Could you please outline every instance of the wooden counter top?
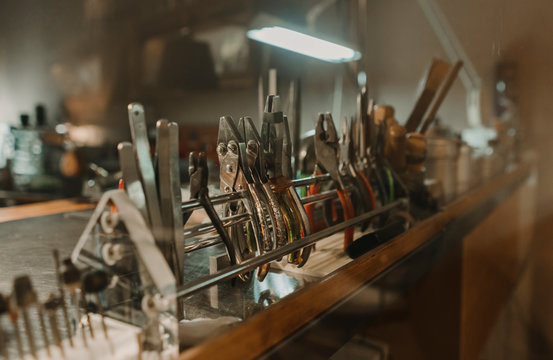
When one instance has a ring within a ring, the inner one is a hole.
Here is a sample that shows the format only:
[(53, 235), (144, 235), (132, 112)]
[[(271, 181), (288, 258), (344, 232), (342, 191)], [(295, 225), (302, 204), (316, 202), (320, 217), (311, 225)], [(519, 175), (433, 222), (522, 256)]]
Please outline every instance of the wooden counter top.
[(3, 208), (0, 208), (0, 223), (9, 221), (20, 220), (27, 218), (49, 215), (66, 212), (83, 210), (92, 208), (96, 205), (92, 204), (78, 202), (73, 199), (63, 199), (61, 200), (56, 200), (22, 205)]
[[(215, 336), (200, 344), (181, 353), (180, 359), (249, 359), (258, 357), (266, 353), (270, 349), (280, 344), (351, 296), (406, 257), (421, 248), (449, 225), (482, 207), (491, 200), (496, 204), (503, 202), (530, 176), (532, 168), (526, 164), (511, 172), (498, 176), (486, 184), (466, 194), (437, 214), (413, 227), (410, 231), (404, 234), (351, 262), (329, 275), (319, 282), (312, 283), (283, 299), (261, 312), (220, 334)], [(28, 218), (93, 208), (94, 204), (83, 204), (70, 199), (51, 201), (0, 209), (0, 223)]]

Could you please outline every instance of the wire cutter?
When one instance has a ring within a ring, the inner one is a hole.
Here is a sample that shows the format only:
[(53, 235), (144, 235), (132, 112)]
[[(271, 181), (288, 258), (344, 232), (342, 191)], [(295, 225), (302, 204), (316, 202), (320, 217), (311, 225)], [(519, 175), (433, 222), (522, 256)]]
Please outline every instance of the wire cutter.
[(225, 245), (231, 266), (237, 263), (237, 255), (235, 251), (235, 247), (230, 238), (220, 218), (214, 208), (209, 198), (208, 189), (208, 171), (206, 157), (204, 152), (196, 153), (192, 151), (189, 155), (190, 196), (191, 199), (197, 199), (204, 209)]
[[(340, 149), (338, 135), (332, 117), (330, 113), (320, 113), (318, 119), (315, 130), (315, 148), (317, 163), (322, 169), (328, 173), (335, 184), (337, 188), (336, 190), (343, 209), (345, 221), (355, 216), (352, 201), (344, 185), (339, 169), (339, 153)], [(345, 230), (344, 239), (344, 250), (353, 240), (354, 227), (350, 227)]]
[[(232, 118), (228, 116), (220, 117), (217, 151), (220, 165), (220, 186), (223, 193), (246, 190), (247, 195), (245, 201), (226, 204), (224, 212), (233, 215), (240, 213), (240, 211), (246, 211), (253, 216), (251, 223), (251, 230), (254, 234), (256, 249), (260, 254), (265, 253), (269, 249), (273, 249), (273, 244), (266, 218), (263, 208), (263, 204), (254, 185), (246, 181), (242, 167), (245, 161), (241, 160), (239, 145), (244, 141)], [(270, 268), (269, 264), (265, 264), (258, 271), (257, 277), (261, 280), (266, 276)], [(232, 238), (238, 243), (245, 232), (243, 230), (237, 228), (232, 231)]]

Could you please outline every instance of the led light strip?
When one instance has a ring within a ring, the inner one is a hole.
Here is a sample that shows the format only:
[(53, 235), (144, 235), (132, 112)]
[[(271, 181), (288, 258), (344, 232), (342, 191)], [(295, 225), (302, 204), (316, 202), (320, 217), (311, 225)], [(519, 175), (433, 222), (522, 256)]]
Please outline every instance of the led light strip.
[(247, 36), (251, 39), (311, 57), (333, 63), (339, 63), (359, 60), (361, 57), (361, 53), (350, 48), (289, 29), (277, 26), (265, 27), (248, 31)]

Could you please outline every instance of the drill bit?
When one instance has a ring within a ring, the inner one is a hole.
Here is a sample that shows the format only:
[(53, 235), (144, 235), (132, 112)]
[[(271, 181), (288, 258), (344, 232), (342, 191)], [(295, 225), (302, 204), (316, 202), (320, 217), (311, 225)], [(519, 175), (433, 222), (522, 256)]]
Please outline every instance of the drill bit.
[[(8, 359), (9, 355), (7, 347), (6, 334), (3, 328), (0, 323), (0, 348), (2, 352), (2, 357), (3, 355), (4, 359)], [(1, 293), (0, 295), (0, 320), (3, 315), (8, 313), (9, 307), (9, 305), (7, 300)]]
[(28, 307), (33, 304), (35, 304), (37, 299), (36, 294), (33, 289), (31, 281), (29, 277), (25, 275), (14, 278), (13, 287), (13, 296), (15, 299), (15, 303), (22, 313), (25, 330), (27, 336), (29, 347), (31, 354), (34, 358), (37, 358), (36, 351), (36, 346), (30, 319), (28, 312)]
[(66, 304), (65, 303), (65, 293), (62, 284), (62, 280), (60, 270), (60, 266), (59, 253), (57, 249), (53, 249), (53, 254), (55, 262), (57, 282), (61, 306), (68, 338), (70, 346), (72, 347), (74, 346), (73, 342), (71, 326), (70, 327), (69, 317)]
[(44, 303), (44, 307), (46, 311), (50, 326), (53, 338), (54, 343), (59, 349), (63, 357), (65, 357), (65, 355), (61, 340), (60, 332), (57, 319), (57, 308), (61, 306), (62, 300), (54, 295), (55, 294), (50, 294), (48, 300)]
[(83, 291), (90, 293), (95, 294), (97, 304), (98, 308), (98, 312), (101, 316), (102, 325), (105, 337), (108, 338), (107, 331), (107, 327), (105, 323), (105, 319), (103, 313), (103, 308), (100, 296), (100, 292), (104, 290), (108, 287), (109, 283), (109, 279), (108, 275), (105, 271), (99, 270), (95, 270), (89, 272), (84, 275), (82, 281), (82, 285)]
[(50, 344), (47, 334), (46, 326), (45, 323), (44, 318), (43, 305), (42, 304), (38, 304), (37, 306), (39, 319), (40, 329), (41, 327), (41, 332), (44, 344), (48, 357), (51, 357)]
[(12, 306), (10, 297), (5, 297), (0, 293), (0, 298), (2, 298), (7, 306), (7, 311), (9, 315), (10, 321), (12, 324), (16, 341), (18, 351), (20, 359), (24, 359), (24, 355), (22, 341), (17, 320), (18, 320), (18, 314), (16, 310)]
[(63, 266), (60, 270), (62, 280), (64, 284), (69, 290), (71, 294), (76, 307), (75, 307), (77, 318), (80, 324), (82, 335), (83, 345), (87, 347), (86, 333), (85, 332), (84, 325), (80, 320), (80, 315), (79, 304), (78, 300), (77, 293), (81, 286), (80, 272), (78, 268), (73, 264), (69, 258), (62, 261)]

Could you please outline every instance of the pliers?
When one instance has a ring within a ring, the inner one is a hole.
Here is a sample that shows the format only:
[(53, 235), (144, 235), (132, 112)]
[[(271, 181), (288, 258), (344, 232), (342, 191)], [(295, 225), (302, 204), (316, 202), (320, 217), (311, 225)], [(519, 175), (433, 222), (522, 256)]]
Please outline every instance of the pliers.
[(260, 189), (260, 194), (266, 201), (266, 203), (273, 227), (273, 233), (276, 237), (272, 247), (263, 249), (268, 252), (274, 248), (282, 246), (286, 244), (288, 239), (285, 222), (279, 208), (279, 203), (275, 195), (272, 191), (267, 175), (267, 171), (263, 148), (259, 134), (256, 129), (252, 119), (248, 116), (240, 119), (238, 127), (242, 137), (242, 141), (240, 145), (241, 159), (245, 177), (247, 182)]
[[(246, 190), (246, 194), (245, 201), (229, 203), (225, 205), (225, 212), (234, 215), (242, 211), (246, 211), (254, 217), (250, 223), (255, 240), (256, 250), (261, 254), (273, 248), (273, 244), (263, 207), (263, 203), (259, 196), (254, 184), (247, 181), (242, 167), (247, 160), (241, 160), (240, 144), (244, 142), (241, 135), (232, 118), (228, 116), (220, 117), (217, 151), (220, 165), (220, 186), (223, 193)], [(232, 232), (232, 237), (235, 242), (239, 242), (244, 234), (244, 230), (236, 228)], [(270, 268), (269, 264), (265, 264), (259, 270), (257, 276), (261, 281), (267, 274)]]
[[(339, 169), (339, 153), (340, 149), (338, 135), (332, 117), (330, 113), (320, 113), (318, 119), (315, 130), (315, 148), (317, 163), (322, 169), (328, 173), (335, 184), (337, 188), (336, 190), (343, 209), (345, 221), (355, 217), (352, 201), (344, 185)], [(344, 239), (344, 250), (353, 240), (354, 227), (350, 227), (345, 230)]]
[(384, 140), (384, 129), (385, 124), (379, 125), (375, 123), (373, 107), (374, 105), (372, 100), (368, 101), (368, 93), (365, 86), (360, 91), (357, 98), (357, 119), (359, 131), (359, 142), (357, 156), (359, 169), (362, 169), (368, 180), (373, 177), (379, 191), (380, 201), (383, 205), (390, 201), (386, 187), (384, 183), (380, 172), (382, 168), (382, 144)]
[[(291, 141), (287, 119), (279, 108), (279, 97), (271, 94), (267, 99), (264, 110), (262, 127), (261, 142), (268, 159), (270, 159), (267, 169), (273, 189), (280, 203), (280, 208), (287, 226), (289, 236), (287, 240), (291, 242), (311, 233), (311, 229), (309, 221), (299, 197), (292, 186), (291, 179), (292, 175), (291, 162)], [(297, 253), (290, 254), (289, 261), (295, 264), (299, 267), (304, 265), (308, 258), (312, 247), (303, 248), (301, 255)]]
[[(296, 190), (291, 184), (291, 180), (293, 177), (292, 163), (291, 159), (292, 155), (292, 139), (290, 135), (290, 130), (287, 117), (284, 115), (283, 122), (283, 131), (282, 174), (282, 178), (286, 180), (289, 185), (287, 191), (292, 201), (293, 207), (296, 217), (299, 221), (302, 233), (302, 237), (312, 234), (311, 224), (306, 211)], [(302, 249), (301, 256), (296, 261), (298, 267), (302, 267), (307, 261), (314, 246), (314, 245)]]
[[(340, 163), (339, 168), (341, 175), (351, 177), (354, 181), (356, 187), (359, 191), (363, 201), (360, 201), (362, 210), (366, 212), (375, 209), (376, 205), (373, 190), (366, 176), (362, 172), (357, 169), (355, 162), (356, 162), (354, 145), (352, 141), (353, 120), (349, 125), (346, 117), (343, 123), (342, 135), (340, 139)], [(368, 223), (363, 226), (365, 229)], [(361, 152), (362, 148), (358, 150)], [(362, 136), (364, 134), (358, 134)]]
[[(268, 179), (262, 175), (265, 172), (261, 171), (263, 167), (262, 148), (258, 141), (251, 139), (246, 142), (246, 127), (249, 128), (253, 123), (250, 119), (241, 118), (238, 127), (241, 137), (239, 146), (241, 165), (248, 190), (252, 195), (254, 201), (257, 218), (264, 222), (261, 227), (262, 231), (262, 246), (260, 249), (260, 254), (273, 250), (278, 244), (281, 238), (286, 237), (284, 222), (281, 214), (278, 208), (278, 203), (272, 192), (268, 183)], [(262, 281), (268, 273), (269, 265), (267, 264), (259, 269), (257, 276), (258, 280)], [(272, 228), (272, 238), (267, 224), (264, 209), (266, 210), (271, 220)]]
[(237, 260), (234, 244), (232, 243), (228, 233), (221, 220), (214, 208), (209, 198), (208, 187), (208, 171), (206, 157), (204, 152), (196, 153), (192, 151), (189, 155), (190, 196), (190, 199), (196, 199), (203, 207), (222, 240), (226, 248), (230, 263), (232, 265), (236, 264)]

